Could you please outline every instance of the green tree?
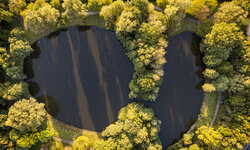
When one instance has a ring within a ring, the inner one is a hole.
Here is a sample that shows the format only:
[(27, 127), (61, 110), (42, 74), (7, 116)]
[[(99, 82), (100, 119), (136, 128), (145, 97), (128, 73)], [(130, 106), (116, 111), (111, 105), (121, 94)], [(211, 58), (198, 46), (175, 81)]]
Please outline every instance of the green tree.
[(10, 66), (12, 67), (8, 67), (6, 70), (6, 73), (8, 77), (9, 77), (13, 80), (22, 80), (26, 78), (26, 74), (25, 76), (23, 72), (23, 67), (21, 66)]
[(211, 82), (213, 83), (211, 84), (214, 84), (216, 88), (216, 91), (218, 91), (222, 92), (227, 90), (229, 86), (230, 82), (229, 84), (229, 81), (228, 77), (222, 75), (220, 76), (215, 80)]
[(214, 26), (213, 21), (206, 19), (207, 20), (202, 20), (198, 25), (198, 29), (197, 33), (200, 37), (204, 37), (209, 33), (211, 32), (212, 28), (213, 24)]
[(116, 33), (119, 39), (122, 40), (122, 38), (123, 38), (130, 35), (135, 34), (135, 33), (138, 29), (140, 25), (141, 13), (139, 9), (135, 7), (131, 7), (129, 8), (125, 8), (125, 9), (122, 13), (119, 19), (119, 20), (116, 25)]
[(100, 13), (100, 16), (102, 16), (106, 22), (106, 27), (109, 28), (109, 27), (113, 28), (115, 25), (120, 16), (123, 11), (125, 7), (125, 3), (121, 0), (118, 0), (116, 1), (110, 5), (108, 6), (103, 6)]
[(31, 132), (26, 132), (20, 131), (13, 129), (12, 129), (9, 136), (12, 141), (16, 143), (17, 146), (23, 149), (29, 149), (34, 145), (40, 141), (41, 143), (45, 143), (46, 142), (50, 139), (52, 135), (50, 131), (48, 129), (40, 131), (40, 132), (36, 130)]
[(235, 4), (231, 2), (229, 3), (224, 3), (218, 10), (215, 15), (215, 20), (213, 20), (217, 23), (225, 22), (228, 23), (235, 23), (239, 26), (246, 25), (246, 16), (243, 9), (240, 7), (235, 5)]
[(103, 140), (99, 141), (94, 145), (94, 149), (98, 150), (105, 149), (113, 150), (118, 149), (150, 149), (161, 150), (162, 148), (160, 140), (157, 134), (160, 129), (160, 121), (155, 117), (153, 112), (151, 108), (146, 107), (141, 103), (133, 102), (122, 108), (119, 113), (118, 117), (118, 121), (113, 124), (109, 125), (102, 133)]
[(164, 11), (164, 12), (168, 18), (169, 18), (171, 27), (170, 26), (170, 31), (174, 32), (174, 33), (180, 30), (181, 28), (182, 22), (185, 17), (185, 10), (190, 6), (191, 2), (191, 0), (168, 0), (169, 4), (166, 7)]
[(230, 78), (229, 79), (230, 82), (228, 91), (231, 93), (235, 93), (242, 92), (245, 90), (245, 83), (244, 85), (245, 78), (244, 74), (235, 74)]
[(62, 6), (65, 10), (65, 11), (62, 16), (62, 17), (66, 19), (67, 23), (69, 23), (73, 25), (78, 24), (83, 22), (85, 17), (86, 17), (87, 13), (86, 15), (86, 5), (84, 4), (79, 0), (64, 0), (64, 1), (62, 5)]
[(201, 44), (201, 51), (205, 53), (205, 55), (203, 59), (204, 63), (209, 67), (213, 67), (219, 65), (222, 61), (227, 60), (229, 56), (231, 51), (235, 48), (241, 45), (242, 45), (244, 38), (243, 32), (233, 23), (229, 24), (222, 22), (224, 23), (216, 24), (212, 27), (211, 33), (207, 34), (205, 38)]
[[(60, 14), (58, 10), (54, 8), (53, 9), (50, 5), (46, 5), (42, 7), (41, 7), (37, 10), (29, 10), (27, 11), (25, 19), (27, 28), (29, 29), (36, 34), (38, 34), (48, 30), (52, 28), (55, 28), (57, 25)], [(66, 8), (65, 14), (67, 15), (68, 12)]]
[(73, 149), (76, 150), (90, 150), (91, 149), (91, 145), (88, 138), (84, 136), (80, 136), (74, 141), (73, 145)]
[(129, 8), (134, 7), (136, 7), (141, 13), (140, 18), (140, 22), (144, 22), (147, 21), (148, 18), (150, 13), (149, 4), (148, 0), (133, 0), (129, 1), (127, 5), (128, 5)]
[(12, 84), (8, 82), (4, 82), (6, 83), (0, 83), (0, 96), (5, 99), (8, 100), (20, 100), (21, 98), (25, 98), (27, 97), (29, 92), (28, 89), (28, 84), (25, 82), (23, 82)]
[(220, 74), (226, 75), (227, 76), (233, 73), (233, 66), (230, 62), (226, 61), (223, 61), (220, 65), (216, 67), (216, 69), (219, 73)]
[(29, 55), (33, 50), (27, 41), (19, 40), (17, 41), (13, 42), (15, 43), (10, 43), (10, 54), (14, 57), (20, 58), (23, 59)]
[(8, 114), (8, 118), (5, 124), (6, 126), (10, 126), (18, 130), (23, 131), (34, 131), (37, 127), (41, 125), (45, 118), (46, 112), (44, 108), (44, 104), (40, 103), (37, 102), (36, 99), (35, 99), (31, 97), (29, 100), (25, 99), (20, 100), (10, 107)]

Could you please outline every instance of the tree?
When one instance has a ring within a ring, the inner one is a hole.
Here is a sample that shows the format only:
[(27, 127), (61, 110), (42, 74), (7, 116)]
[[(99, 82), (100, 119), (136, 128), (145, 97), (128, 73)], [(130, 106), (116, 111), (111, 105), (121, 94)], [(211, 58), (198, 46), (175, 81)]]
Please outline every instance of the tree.
[(216, 67), (216, 70), (220, 73), (218, 74), (222, 74), (227, 76), (232, 74), (233, 72), (233, 65), (229, 62), (227, 61), (223, 61), (220, 65)]
[(228, 91), (231, 93), (235, 93), (242, 92), (245, 90), (245, 83), (244, 85), (245, 78), (244, 74), (235, 74), (230, 78), (229, 79), (230, 82)]
[(23, 59), (29, 55), (33, 50), (27, 41), (19, 40), (15, 41), (14, 43), (10, 43), (10, 53), (13, 57), (17, 57), (18, 58)]
[(4, 83), (0, 83), (0, 96), (5, 99), (8, 100), (20, 100), (21, 98), (25, 98), (27, 97), (29, 92), (28, 89), (28, 84), (25, 82), (23, 82), (12, 84), (10, 82), (6, 82)]
[(89, 11), (96, 11), (97, 12), (101, 10), (103, 6), (109, 5), (113, 3), (113, 0), (88, 0), (88, 4), (87, 7)]
[(235, 5), (235, 4), (231, 2), (229, 3), (225, 3), (219, 8), (217, 13), (215, 15), (215, 20), (213, 20), (217, 23), (225, 22), (226, 23), (235, 23), (239, 26), (246, 25), (246, 16), (243, 9), (240, 7)]
[(84, 4), (79, 0), (64, 0), (64, 1), (62, 5), (62, 6), (65, 10), (64, 14), (61, 16), (66, 19), (66, 21), (72, 25), (78, 24), (82, 23), (85, 17), (87, 16), (86, 11), (86, 5)]
[(90, 150), (91, 146), (90, 148), (90, 143), (88, 138), (84, 136), (80, 136), (74, 141), (73, 145), (73, 149), (76, 150)]
[[(53, 9), (50, 5), (46, 5), (42, 7), (41, 7), (37, 10), (29, 10), (27, 11), (25, 19), (27, 28), (29, 29), (36, 34), (38, 34), (48, 30), (52, 28), (55, 28), (57, 25), (60, 14), (58, 10), (54, 8)], [(69, 13), (68, 12), (66, 8), (65, 14)]]
[(198, 29), (197, 33), (200, 37), (204, 37), (209, 33), (211, 32), (212, 28), (213, 24), (214, 26), (213, 21), (206, 19), (207, 20), (202, 20), (198, 25)]
[(46, 112), (44, 108), (44, 104), (40, 103), (37, 102), (36, 99), (35, 99), (31, 97), (29, 100), (25, 99), (20, 100), (10, 107), (8, 114), (8, 118), (5, 124), (6, 125), (21, 131), (34, 131), (37, 127), (41, 125), (45, 118)]
[(211, 84), (214, 84), (216, 88), (216, 91), (218, 91), (222, 92), (227, 90), (229, 85), (229, 81), (228, 77), (222, 75), (220, 76), (215, 80), (211, 82), (213, 83)]
[(6, 73), (8, 77), (9, 77), (13, 80), (22, 80), (26, 78), (26, 74), (25, 76), (23, 72), (23, 67), (21, 66), (10, 66), (12, 67), (8, 67), (6, 70)]
[(131, 7), (135, 7), (141, 12), (140, 17), (141, 15), (140, 20), (141, 23), (147, 21), (148, 18), (150, 13), (149, 4), (148, 0), (132, 0), (130, 1), (129, 1), (127, 5), (131, 8)]
[(26, 4), (25, 0), (9, 0), (9, 4), (8, 4), (10, 12), (14, 12), (12, 13), (19, 15), (20, 12), (25, 8)]
[(211, 33), (207, 34), (204, 40), (202, 41), (201, 46), (201, 51), (205, 53), (205, 55), (203, 59), (204, 63), (209, 67), (213, 67), (219, 65), (222, 61), (227, 60), (229, 56), (231, 51), (235, 48), (241, 45), (242, 45), (244, 38), (243, 32), (233, 23), (229, 24), (223, 22), (219, 24), (215, 24), (212, 28)]
[(139, 9), (135, 7), (131, 7), (129, 8), (125, 8), (125, 9), (122, 13), (119, 19), (119, 20), (116, 25), (116, 33), (119, 39), (122, 40), (121, 38), (123, 38), (127, 36), (135, 33), (139, 27), (140, 25), (141, 13)]
[(192, 139), (194, 134), (184, 134), (183, 137), (183, 141), (185, 145), (189, 145), (192, 144)]
[(160, 129), (160, 122), (154, 115), (153, 110), (145, 106), (141, 103), (134, 102), (129, 104), (125, 107), (120, 110), (118, 117), (118, 121), (113, 124), (109, 125), (102, 133), (103, 140), (95, 142), (94, 149), (98, 150), (105, 149), (113, 150), (118, 149), (148, 149), (161, 150), (162, 148), (160, 140), (157, 134)]
[(168, 4), (168, 0), (156, 0), (157, 6), (163, 9), (165, 9), (167, 4)]
[(172, 32), (176, 32), (180, 30), (181, 28), (182, 22), (185, 16), (185, 10), (190, 6), (191, 2), (190, 0), (168, 0), (168, 4), (165, 9), (164, 12), (166, 15), (170, 20), (170, 25), (172, 25), (172, 28), (171, 26), (170, 31), (173, 30)]
[[(196, 17), (197, 18), (202, 20), (207, 18), (207, 17), (213, 13), (218, 4), (217, 0), (193, 0), (190, 6), (186, 11), (187, 13)], [(207, 13), (204, 13), (205, 12)], [(201, 15), (202, 14), (204, 15)]]
[(10, 139), (14, 142), (15, 142), (17, 146), (23, 149), (29, 149), (38, 142), (40, 141), (42, 143), (49, 142), (47, 141), (51, 138), (52, 134), (48, 129), (40, 131), (40, 132), (36, 130), (31, 132), (26, 132), (20, 131), (13, 129), (12, 129), (10, 133)]
[(13, 18), (13, 14), (12, 13), (8, 11), (3, 9), (4, 8), (0, 8), (0, 22), (3, 21), (9, 22), (9, 23), (13, 20), (12, 16)]
[(207, 78), (212, 79), (216, 79), (219, 75), (219, 74), (216, 70), (208, 68), (207, 67), (203, 73), (203, 75)]
[(116, 23), (119, 18), (125, 7), (125, 3), (121, 0), (118, 0), (116, 1), (110, 5), (108, 6), (103, 6), (100, 13), (100, 16), (102, 16), (106, 22), (106, 27), (109, 28), (109, 27), (112, 28), (114, 27)]
[(197, 129), (195, 133), (198, 135), (198, 140), (199, 138), (202, 142), (203, 143), (208, 146), (208, 149), (219, 149), (221, 141), (223, 137), (219, 132), (215, 131), (212, 127), (208, 128), (207, 126), (201, 126), (201, 127)]
[(59, 10), (59, 11), (63, 11), (62, 8), (60, 1), (61, 0), (51, 0), (50, 5), (55, 8)]
[(208, 93), (216, 91), (216, 89), (214, 85), (212, 84), (205, 83), (202, 87), (202, 89), (206, 92), (210, 92)]

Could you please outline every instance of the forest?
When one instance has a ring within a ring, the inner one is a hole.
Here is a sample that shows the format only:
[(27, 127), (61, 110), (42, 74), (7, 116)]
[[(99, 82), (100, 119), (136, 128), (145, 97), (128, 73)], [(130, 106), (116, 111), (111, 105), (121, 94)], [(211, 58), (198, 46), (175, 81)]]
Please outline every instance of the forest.
[[(249, 144), (250, 128), (250, 40), (248, 20), (250, 9), (250, 0), (234, 0), (230, 1), (218, 0), (135, 0), (122, 1), (104, 0), (0, 0), (0, 7), (0, 141), (0, 149), (12, 150), (17, 149), (39, 149), (44, 146), (50, 149), (99, 150), (159, 150), (163, 149), (172, 150), (221, 150), (242, 149)], [(195, 29), (191, 30), (201, 38), (200, 49), (202, 56), (202, 61), (205, 67), (202, 74), (205, 81), (202, 87), (205, 96), (203, 104), (209, 100), (208, 96), (215, 95), (219, 106), (216, 119), (211, 127), (209, 120), (203, 121), (202, 117), (206, 119), (208, 109), (203, 106), (196, 122), (190, 131), (183, 134), (179, 140), (167, 147), (162, 147), (158, 133), (161, 128), (161, 120), (155, 115), (153, 110), (141, 102), (134, 101), (119, 110), (118, 120), (106, 127), (101, 133), (93, 134), (92, 132), (80, 133), (75, 129), (70, 130), (62, 125), (58, 125), (45, 110), (45, 104), (40, 102), (30, 95), (27, 77), (24, 73), (24, 59), (33, 52), (32, 44), (37, 40), (55, 31), (74, 26), (96, 25), (89, 17), (91, 13), (97, 14), (98, 23), (108, 30), (115, 32), (116, 36), (126, 51), (126, 56), (133, 65), (133, 75), (129, 85), (130, 92), (128, 96), (129, 99), (141, 99), (150, 103), (156, 101), (163, 81), (163, 76), (168, 73), (163, 71), (163, 66), (167, 64), (167, 60), (165, 56), (167, 52), (168, 40), (177, 34), (188, 30), (184, 28), (187, 22), (195, 22)], [(69, 143), (57, 139), (70, 136), (74, 134), (73, 138), (66, 139)]]

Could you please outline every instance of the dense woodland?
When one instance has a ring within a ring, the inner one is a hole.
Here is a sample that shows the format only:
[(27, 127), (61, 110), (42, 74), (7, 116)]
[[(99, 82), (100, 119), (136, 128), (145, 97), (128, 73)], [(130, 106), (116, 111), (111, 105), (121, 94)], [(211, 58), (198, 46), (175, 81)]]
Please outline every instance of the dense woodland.
[[(39, 103), (36, 99), (30, 96), (28, 85), (25, 81), (26, 77), (23, 71), (23, 61), (33, 50), (27, 38), (28, 32), (38, 36), (55, 30), (78, 25), (85, 21), (88, 12), (100, 12), (100, 17), (104, 19), (107, 30), (114, 30), (118, 39), (126, 50), (128, 59), (134, 64), (134, 74), (129, 85), (130, 91), (129, 98), (139, 98), (145, 100), (157, 100), (158, 95), (164, 74), (163, 65), (167, 63), (165, 57), (168, 40), (173, 35), (182, 31), (184, 17), (198, 21), (197, 33), (202, 39), (200, 50), (203, 54), (203, 62), (206, 66), (203, 72), (204, 77), (206, 81), (202, 87), (205, 93), (222, 93), (223, 99), (215, 125), (211, 128), (209, 125), (197, 126), (195, 132), (184, 134), (182, 140), (166, 149), (198, 150), (243, 149), (245, 145), (249, 143), (250, 129), (250, 108), (250, 39), (246, 37), (247, 25), (247, 17), (250, 11), (250, 0), (219, 1), (215, 0), (158, 0), (154, 1), (142, 0), (118, 1), (106, 0), (91, 0), (87, 1), (73, 0), (0, 0), (0, 7), (0, 108), (0, 149), (32, 149), (43, 143), (51, 143), (55, 134), (48, 128), (40, 128), (47, 119), (43, 103)], [(158, 134), (161, 122), (154, 114), (151, 108), (146, 107), (142, 103), (132, 102), (120, 110), (117, 121), (110, 125), (103, 131), (98, 139), (93, 140), (86, 136), (79, 136), (74, 142), (72, 148), (78, 150), (97, 149), (95, 150), (138, 149), (159, 150), (163, 149)], [(154, 4), (161, 8), (163, 12), (154, 10)], [(49, 149), (62, 149), (54, 145), (49, 145)]]

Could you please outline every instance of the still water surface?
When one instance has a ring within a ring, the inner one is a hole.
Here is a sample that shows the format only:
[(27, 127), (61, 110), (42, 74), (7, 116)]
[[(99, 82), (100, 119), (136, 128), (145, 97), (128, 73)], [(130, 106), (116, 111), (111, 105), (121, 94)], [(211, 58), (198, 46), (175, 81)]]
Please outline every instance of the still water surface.
[[(78, 127), (100, 132), (111, 123), (117, 120), (118, 111), (132, 101), (128, 99), (129, 90), (128, 86), (133, 74), (133, 67), (131, 63), (125, 55), (125, 51), (113, 32), (95, 27), (72, 27), (65, 30), (59, 31), (39, 40), (33, 45), (34, 51), (25, 61), (25, 72), (28, 77), (28, 81), (30, 85), (30, 93), (40, 101), (46, 103), (46, 110), (57, 119), (71, 125)], [(172, 38), (169, 42), (166, 58), (168, 62), (164, 67), (165, 74), (159, 95), (155, 102), (142, 102), (146, 105), (151, 107), (154, 111), (158, 118), (162, 121), (161, 130), (159, 134), (164, 147), (171, 144), (174, 139), (180, 138), (181, 133), (186, 131), (196, 118), (200, 109), (203, 97), (203, 93), (200, 87), (202, 81), (201, 76), (201, 57), (198, 49), (199, 39), (191, 33), (185, 32)]]

